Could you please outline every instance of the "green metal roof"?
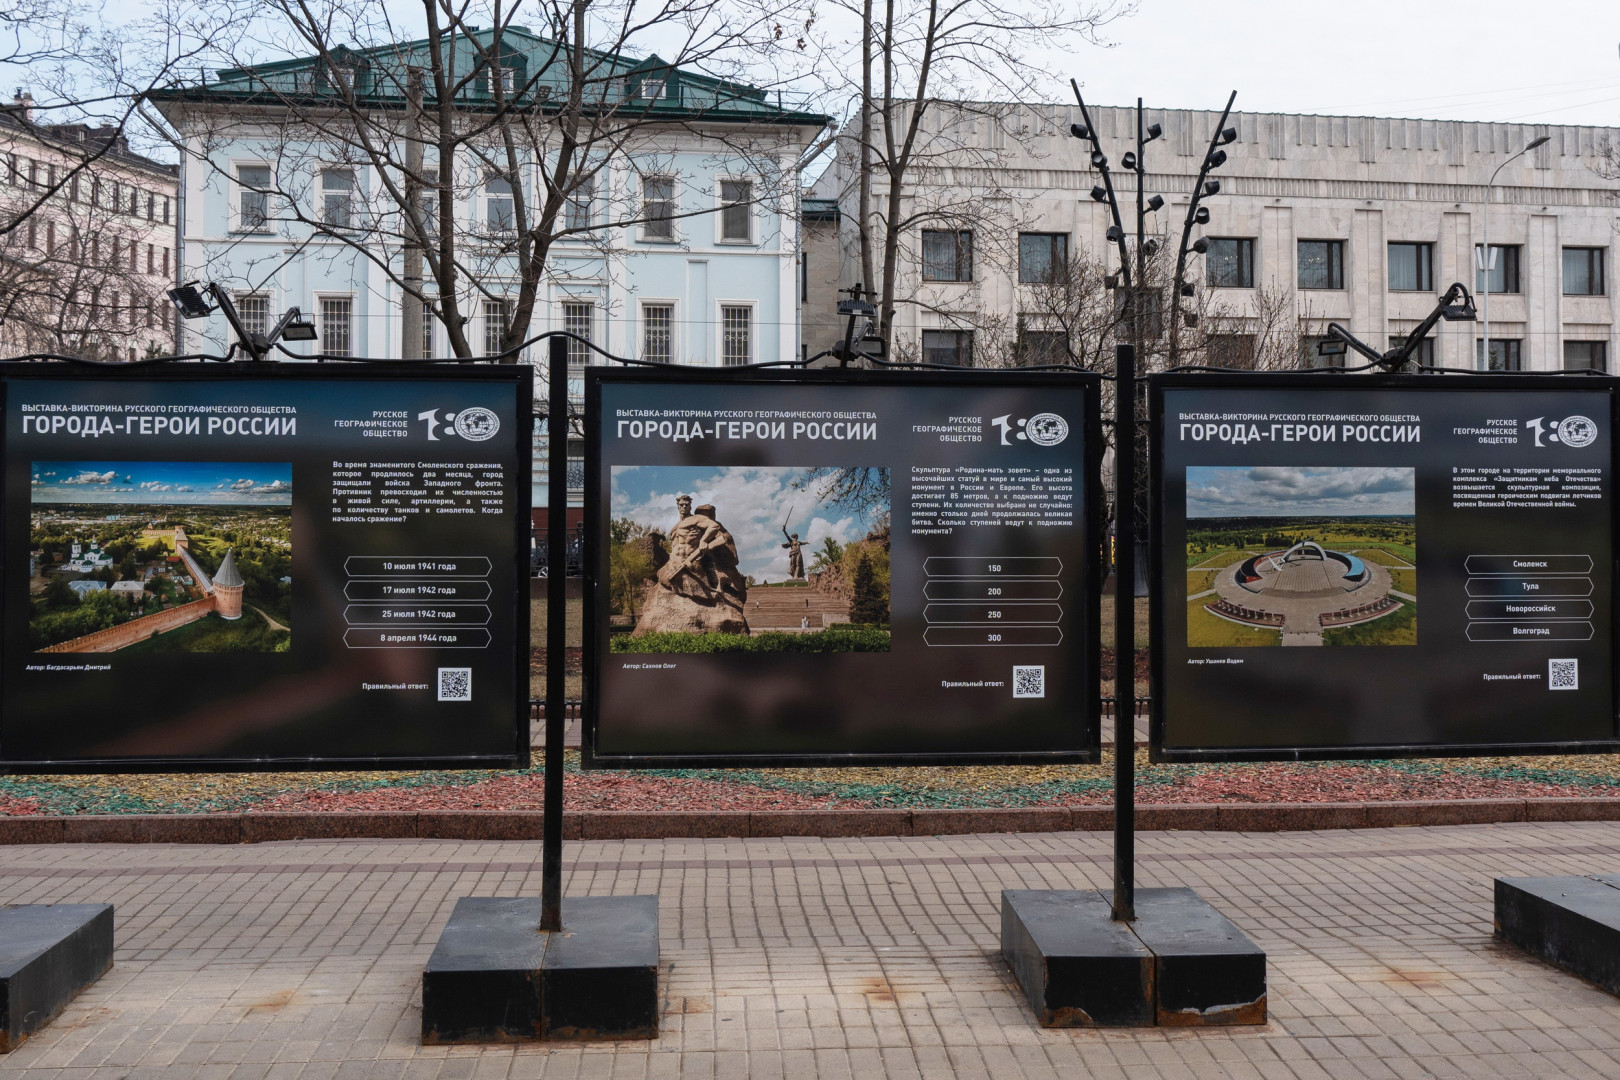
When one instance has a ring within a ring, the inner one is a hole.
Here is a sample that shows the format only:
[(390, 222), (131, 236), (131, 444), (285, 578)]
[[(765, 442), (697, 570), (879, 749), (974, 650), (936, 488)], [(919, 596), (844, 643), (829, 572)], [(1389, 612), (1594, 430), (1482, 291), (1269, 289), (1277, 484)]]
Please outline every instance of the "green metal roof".
[[(332, 50), (332, 64), (310, 57), (219, 70), (213, 82), (161, 89), (147, 95), (158, 104), (187, 102), (292, 106), (330, 104), (345, 91), (334, 80), (333, 67), (343, 68), (358, 105), (379, 109), (404, 108), (408, 73), (413, 67), (432, 73), (430, 39), (358, 50), (341, 47)], [(773, 97), (768, 91), (675, 66), (655, 55), (640, 59), (587, 49), (585, 57), (585, 100), (602, 112), (637, 118), (825, 126), (832, 118)], [(498, 64), (510, 74), (506, 96), (523, 106), (551, 112), (568, 98), (568, 53), (564, 45), (510, 25), (499, 33)], [(450, 56), (444, 66), (455, 74), (448, 88), (466, 110), (493, 110), (499, 102), (487, 73), (497, 33), (487, 28), (445, 36)], [(430, 80), (423, 88), (423, 104), (436, 104), (439, 90)]]

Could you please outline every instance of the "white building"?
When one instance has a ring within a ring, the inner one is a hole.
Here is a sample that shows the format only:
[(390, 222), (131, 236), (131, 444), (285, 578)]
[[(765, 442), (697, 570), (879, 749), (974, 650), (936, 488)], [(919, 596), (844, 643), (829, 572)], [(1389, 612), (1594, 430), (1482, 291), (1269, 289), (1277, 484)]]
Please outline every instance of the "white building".
[[(1486, 281), (1474, 268), (1475, 249), (1484, 243), (1489, 180), (1489, 241), (1496, 254), (1489, 305), (1492, 368), (1532, 371), (1584, 367), (1613, 370), (1620, 313), (1613, 284), (1617, 181), (1602, 175), (1606, 148), (1620, 146), (1620, 128), (1238, 113), (1227, 122), (1238, 134), (1216, 171), (1221, 191), (1204, 202), (1212, 219), (1193, 231), (1211, 246), (1188, 267), (1206, 312), (1214, 311), (1224, 356), (1241, 362), (1266, 322), (1265, 309), (1283, 307), (1304, 337), (1337, 320), (1378, 349), (1392, 348), (1434, 308), (1437, 296), (1456, 280), (1480, 294)], [(1090, 146), (1068, 132), (1082, 117), (1078, 106), (937, 106), (925, 115), (923, 129), (935, 147), (904, 192), (905, 214), (921, 218), (906, 234), (897, 293), (895, 351), (947, 363), (971, 363), (991, 328), (1062, 350), (1032, 297), (1062, 260), (1086, 251), (1117, 266), (1106, 209), (1088, 194), (1101, 177), (1089, 164)], [(1147, 145), (1145, 194), (1162, 194), (1167, 204), (1149, 220), (1177, 248), (1189, 197), (1220, 113), (1148, 109), (1143, 124), (1162, 126), (1163, 137)], [(846, 150), (811, 192), (839, 204), (841, 251), (808, 262), (836, 267), (807, 283), (830, 309), (833, 289), (854, 281), (855, 173)], [(1135, 109), (1091, 108), (1129, 229), (1134, 232), (1135, 180), (1119, 164), (1135, 146)], [(1431, 359), (1446, 366), (1475, 367), (1484, 361), (1480, 322), (1440, 323)], [(1504, 166), (1511, 156), (1544, 134), (1549, 142)], [(879, 172), (873, 205), (887, 194)], [(806, 338), (811, 352), (827, 346), (824, 339)]]

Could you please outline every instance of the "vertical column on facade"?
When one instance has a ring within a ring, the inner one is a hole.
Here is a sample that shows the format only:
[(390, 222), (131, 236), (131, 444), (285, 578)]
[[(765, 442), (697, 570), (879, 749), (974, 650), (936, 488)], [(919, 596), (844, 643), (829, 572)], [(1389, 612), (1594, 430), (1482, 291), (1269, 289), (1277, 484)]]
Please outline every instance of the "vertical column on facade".
[[(1351, 293), (1351, 316), (1353, 331), (1365, 339), (1371, 340), (1380, 351), (1389, 348), (1390, 328), (1388, 316), (1387, 259), (1371, 260), (1364, 257), (1354, 278)], [(1375, 207), (1357, 207), (1354, 214), (1350, 247), (1354, 253), (1383, 252), (1387, 250), (1384, 216), (1382, 210)]]

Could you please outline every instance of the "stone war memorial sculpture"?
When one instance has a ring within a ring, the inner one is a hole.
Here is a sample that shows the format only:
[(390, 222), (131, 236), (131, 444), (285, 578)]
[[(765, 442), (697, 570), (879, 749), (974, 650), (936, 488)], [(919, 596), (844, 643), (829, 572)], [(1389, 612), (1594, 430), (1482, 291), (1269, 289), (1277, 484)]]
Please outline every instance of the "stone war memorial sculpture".
[(662, 632), (751, 634), (746, 618), (747, 582), (740, 570), (736, 540), (717, 519), (715, 506), (707, 504), (693, 508), (691, 496), (682, 495), (676, 499), (679, 519), (667, 535), (667, 549), (655, 533), (651, 549), (656, 578), (648, 584), (643, 610), (633, 636)]

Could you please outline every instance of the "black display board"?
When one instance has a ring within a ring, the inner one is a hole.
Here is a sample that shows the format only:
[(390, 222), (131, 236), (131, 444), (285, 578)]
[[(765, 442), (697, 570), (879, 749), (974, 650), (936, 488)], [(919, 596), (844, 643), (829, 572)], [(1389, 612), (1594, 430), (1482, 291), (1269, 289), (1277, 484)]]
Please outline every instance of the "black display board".
[(532, 371), (522, 366), (244, 364), (186, 365), (104, 373), (66, 365), (0, 364), (4, 419), (3, 634), (0, 638), (0, 769), (15, 772), (461, 767), (508, 767), (528, 762), (528, 556)]
[(1163, 375), (1150, 379), (1153, 519), (1151, 746), (1156, 760), (1244, 760), (1615, 750), (1613, 384), (1608, 379), (1349, 376), (1344, 377)]
[(587, 602), (585, 763), (605, 767), (716, 765), (1091, 761), (1098, 755), (1098, 385), (1094, 375), (843, 372), (592, 371), (587, 372), (586, 555), (594, 592)]

